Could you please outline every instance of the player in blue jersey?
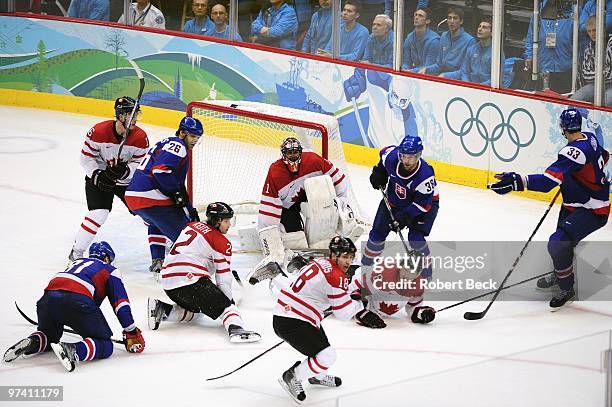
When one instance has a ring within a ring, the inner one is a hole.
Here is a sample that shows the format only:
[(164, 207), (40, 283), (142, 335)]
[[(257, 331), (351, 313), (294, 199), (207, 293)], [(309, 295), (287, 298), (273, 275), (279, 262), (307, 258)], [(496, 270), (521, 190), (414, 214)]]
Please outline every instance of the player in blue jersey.
[[(111, 265), (116, 254), (107, 242), (92, 243), (89, 249), (89, 257), (77, 259), (69, 264), (65, 271), (55, 274), (45, 289), (45, 294), (37, 301), (38, 330), (15, 344), (6, 351), (3, 358), (4, 362), (11, 362), (23, 355), (35, 355), (52, 349), (68, 371), (73, 371), (77, 362), (108, 358), (113, 353), (112, 332), (100, 308), (101, 303), (107, 296), (123, 329), (123, 337), (127, 351), (131, 353), (141, 353), (146, 346), (141, 331), (135, 325), (128, 296), (119, 271)], [(69, 326), (84, 339), (75, 343), (59, 342), (63, 334), (64, 326)]]
[(131, 211), (141, 217), (148, 226), (149, 230), (150, 247), (152, 262), (149, 270), (158, 276), (165, 256), (166, 239), (174, 242), (189, 221), (199, 221), (198, 212), (191, 206), (185, 185), (185, 181), (190, 162), (188, 151), (194, 147), (203, 133), (203, 126), (199, 120), (188, 116), (182, 119), (174, 137), (167, 138), (157, 143), (148, 152), (135, 172), (125, 194), (126, 203)]
[(554, 264), (554, 274), (550, 277), (541, 279), (536, 283), (539, 289), (551, 289), (558, 285), (559, 290), (550, 301), (550, 308), (554, 311), (571, 302), (575, 296), (573, 266), (574, 248), (582, 239), (606, 225), (610, 211), (610, 183), (603, 170), (609, 159), (609, 154), (598, 142), (596, 137), (592, 132), (581, 132), (582, 118), (579, 111), (574, 108), (568, 108), (561, 113), (559, 123), (563, 135), (569, 142), (559, 151), (557, 160), (547, 168), (543, 174), (534, 174), (522, 176), (512, 171), (495, 175), (499, 181), (489, 187), (498, 194), (505, 194), (509, 192), (527, 190), (547, 192), (560, 185), (563, 201), (556, 229), (549, 239), (548, 250)]
[[(409, 134), (404, 137), (399, 146), (390, 146), (382, 149), (380, 153), (380, 161), (374, 167), (369, 181), (374, 189), (385, 189), (396, 223), (395, 225), (383, 199), (380, 203), (374, 221), (362, 258), (362, 265), (371, 266), (375, 258), (381, 254), (384, 248), (387, 237), (390, 231), (408, 228), (408, 238), (411, 248), (422, 254), (425, 259), (421, 273), (421, 278), (431, 279), (432, 269), (427, 260), (430, 251), (425, 238), (429, 235), (437, 215), (439, 204), (439, 198), (437, 185), (433, 168), (421, 157), (423, 149), (422, 140), (418, 136)], [(412, 306), (420, 305), (421, 298), (415, 298), (410, 301)]]

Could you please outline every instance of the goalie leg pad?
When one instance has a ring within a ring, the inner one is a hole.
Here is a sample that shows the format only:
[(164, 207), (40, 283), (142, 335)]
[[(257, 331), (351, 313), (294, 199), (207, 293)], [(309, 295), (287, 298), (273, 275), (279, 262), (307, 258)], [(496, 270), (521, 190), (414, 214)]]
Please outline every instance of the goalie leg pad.
[(284, 248), (294, 250), (304, 250), (309, 248), (304, 231), (297, 231), (295, 232), (286, 233), (282, 234), (282, 241)]
[(355, 217), (354, 212), (347, 200), (341, 197), (335, 198), (335, 203), (338, 211), (339, 221), (337, 232), (338, 235), (349, 237), (351, 240), (356, 241), (365, 231), (364, 227), (360, 225)]
[(312, 248), (314, 243), (325, 241), (328, 243), (331, 238), (336, 235), (337, 227), (339, 221), (338, 210), (335, 203), (336, 193), (331, 178), (327, 175), (322, 176), (308, 178), (304, 182), (304, 187), (308, 201), (301, 204), (301, 210), (305, 220), (305, 230), (307, 239), (310, 247)]
[(178, 305), (183, 308), (194, 313), (203, 313), (215, 321), (223, 313), (225, 309), (231, 305), (230, 299), (210, 280), (206, 278), (200, 278), (196, 283), (166, 291), (168, 297)]

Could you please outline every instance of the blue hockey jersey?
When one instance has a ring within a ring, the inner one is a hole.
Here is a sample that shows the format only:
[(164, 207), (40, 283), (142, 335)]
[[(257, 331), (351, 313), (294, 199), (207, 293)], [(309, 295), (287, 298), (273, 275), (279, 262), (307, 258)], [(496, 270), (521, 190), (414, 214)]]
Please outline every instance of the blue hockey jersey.
[(556, 186), (560, 185), (564, 207), (571, 211), (577, 208), (584, 208), (598, 215), (608, 215), (610, 211), (610, 183), (604, 172), (604, 168), (609, 159), (609, 153), (600, 146), (594, 134), (590, 132), (582, 132), (583, 138), (570, 142), (559, 151), (557, 160), (547, 168), (543, 174), (533, 174), (526, 177), (527, 184), (526, 188), (534, 191), (547, 192)]
[(131, 311), (131, 307), (125, 287), (123, 283), (121, 274), (114, 266), (93, 258), (83, 258), (70, 263), (67, 269), (62, 272), (56, 274), (51, 280), (44, 291), (61, 290), (81, 294), (91, 298), (99, 307), (103, 301), (107, 296), (121, 325), (125, 331), (131, 331), (136, 327), (134, 321)]
[(134, 174), (125, 194), (126, 204), (131, 211), (154, 206), (170, 206), (175, 204), (171, 196), (176, 192), (185, 188), (185, 182), (190, 160), (185, 142), (177, 137), (172, 137), (162, 140), (151, 147)]
[(408, 213), (413, 218), (423, 214), (429, 212), (434, 202), (439, 201), (439, 196), (437, 184), (433, 168), (423, 159), (420, 159), (416, 169), (412, 173), (407, 176), (400, 175), (399, 167), (401, 163), (397, 146), (391, 146), (382, 149), (380, 153), (380, 160), (377, 166), (383, 166), (389, 176), (389, 180), (386, 189), (387, 196), (392, 207), (400, 208), (404, 208), (408, 207)]

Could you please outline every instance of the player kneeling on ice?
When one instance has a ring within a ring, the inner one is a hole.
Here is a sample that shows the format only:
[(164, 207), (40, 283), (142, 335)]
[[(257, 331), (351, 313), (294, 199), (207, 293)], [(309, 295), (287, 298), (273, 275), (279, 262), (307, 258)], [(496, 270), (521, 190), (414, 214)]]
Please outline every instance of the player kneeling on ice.
[(373, 169), (370, 178), (370, 183), (374, 189), (386, 189), (386, 194), (392, 213), (391, 215), (384, 199), (380, 203), (367, 242), (362, 259), (362, 266), (372, 266), (376, 257), (380, 256), (383, 251), (387, 237), (392, 230), (399, 233), (400, 229), (408, 228), (408, 240), (411, 248), (424, 255), (424, 264), (420, 275), (427, 280), (431, 279), (432, 269), (428, 262), (430, 251), (425, 238), (429, 235), (437, 216), (439, 205), (438, 189), (433, 168), (421, 157), (423, 146), (421, 138), (415, 135), (406, 135), (399, 145), (386, 147), (380, 151), (380, 161)]
[(346, 273), (355, 257), (356, 247), (349, 238), (335, 236), (329, 243), (329, 259), (314, 259), (300, 269), (291, 280), (284, 276), (277, 264), (271, 263), (270, 267), (260, 269), (251, 276), (250, 280), (253, 284), (271, 278), (277, 290), (273, 321), (273, 327), (276, 334), (295, 349), (308, 358), (297, 362), (282, 374), (279, 382), (295, 401), (302, 402), (306, 397), (301, 382), (307, 379), (310, 384), (337, 387), (341, 385), (341, 378), (326, 374), (336, 359), (336, 350), (331, 347), (321, 323), (325, 310), (330, 308), (335, 316), (343, 321), (355, 317), (360, 324), (373, 328), (384, 328), (385, 324), (376, 314), (365, 309), (361, 301), (351, 299), (347, 291), (349, 282)]
[[(111, 265), (116, 255), (107, 241), (91, 244), (89, 251), (89, 257), (77, 259), (69, 264), (65, 271), (55, 274), (45, 289), (45, 294), (37, 301), (38, 330), (9, 348), (4, 355), (4, 362), (11, 362), (23, 355), (35, 355), (52, 349), (68, 371), (74, 371), (77, 362), (108, 358), (113, 352), (112, 332), (102, 312), (99, 308), (104, 298), (108, 298), (123, 329), (123, 337), (126, 349), (131, 353), (141, 353), (146, 346), (140, 330), (135, 326), (127, 293), (119, 271)], [(71, 326), (84, 340), (74, 343), (60, 342), (65, 325)]]
[(256, 342), (262, 338), (258, 333), (243, 329), (244, 324), (239, 311), (232, 298), (232, 286), (233, 278), (230, 267), (232, 252), (232, 244), (224, 235), (228, 232), (234, 212), (230, 206), (222, 202), (208, 204), (206, 212), (206, 222), (191, 222), (183, 229), (164, 262), (161, 272), (162, 286), (169, 298), (177, 304), (171, 305), (156, 299), (148, 298), (148, 313), (149, 329), (157, 330), (161, 321), (172, 321), (176, 322), (193, 320), (195, 314), (202, 313), (214, 320), (219, 319), (228, 332), (230, 342)]
[(265, 257), (260, 266), (272, 261), (283, 265), (285, 258), (285, 249), (325, 249), (330, 239), (338, 233), (356, 240), (363, 232), (363, 227), (357, 224), (353, 211), (348, 202), (349, 183), (345, 175), (329, 161), (313, 152), (304, 151), (299, 139), (291, 137), (282, 142), (281, 149), (282, 158), (270, 165), (263, 188), (259, 210), (258, 225), (259, 236)]
[(544, 277), (537, 281), (538, 289), (549, 289), (558, 287), (558, 291), (549, 302), (552, 312), (572, 302), (575, 296), (573, 267), (574, 249), (581, 240), (602, 227), (607, 223), (610, 210), (609, 192), (610, 184), (603, 170), (609, 159), (609, 153), (599, 144), (595, 135), (590, 132), (582, 132), (582, 117), (576, 108), (568, 108), (561, 113), (559, 123), (563, 135), (568, 141), (567, 145), (560, 150), (556, 161), (547, 168), (543, 174), (534, 174), (523, 176), (514, 172), (509, 172), (495, 175), (499, 182), (493, 184), (488, 187), (500, 195), (513, 191), (529, 190), (543, 192), (547, 192), (560, 185), (563, 203), (559, 213), (557, 229), (549, 238), (548, 251), (554, 264), (554, 274), (548, 278)]
[(402, 307), (413, 323), (427, 324), (435, 319), (435, 309), (431, 307), (422, 305), (425, 286), (427, 281), (422, 275), (422, 265), (423, 257), (419, 252), (411, 251), (408, 257), (412, 259), (414, 267), (395, 265), (381, 265), (375, 269), (363, 266), (356, 269), (348, 290), (351, 294), (351, 298), (355, 299), (364, 298), (366, 308), (376, 313), (384, 318), (398, 315)]

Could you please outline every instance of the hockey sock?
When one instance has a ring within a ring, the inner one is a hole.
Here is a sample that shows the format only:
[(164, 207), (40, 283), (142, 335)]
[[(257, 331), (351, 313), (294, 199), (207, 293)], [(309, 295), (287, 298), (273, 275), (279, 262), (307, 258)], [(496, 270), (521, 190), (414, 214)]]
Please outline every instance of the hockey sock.
[(337, 356), (335, 349), (330, 346), (319, 352), (315, 357), (309, 357), (301, 362), (295, 369), (296, 378), (301, 381), (305, 380), (311, 377), (316, 377), (320, 379), (326, 375), (329, 368), (336, 360)]
[(88, 212), (83, 221), (76, 235), (75, 239), (74, 248), (78, 250), (86, 251), (89, 246), (96, 235), (99, 229), (104, 223), (108, 217), (110, 211), (106, 209), (96, 209)]
[(385, 245), (385, 241), (373, 241), (369, 240), (366, 244), (364, 252), (361, 261), (362, 265), (367, 266), (372, 266), (375, 258), (379, 256), (383, 252)]
[(160, 230), (155, 226), (147, 224), (148, 228), (148, 238), (151, 255), (151, 259), (161, 259), (165, 258), (166, 242), (167, 241), (166, 236), (162, 234)]
[(101, 339), (85, 338), (83, 341), (76, 343), (76, 353), (79, 361), (89, 361), (95, 359), (101, 359), (108, 358), (113, 353), (113, 345), (111, 339)]
[(37, 331), (32, 333), (29, 337), (33, 343), (37, 345), (34, 352), (25, 352), (24, 355), (32, 355), (40, 353), (45, 352), (47, 348), (49, 343), (47, 337), (42, 331)]
[(225, 309), (219, 318), (222, 322), (226, 330), (229, 330), (229, 325), (236, 325), (244, 328), (244, 324), (237, 306), (232, 304)]
[(190, 322), (198, 315), (175, 304), (170, 312), (168, 313), (166, 318), (161, 319), (172, 322)]
[(574, 283), (574, 279), (573, 266), (570, 265), (569, 267), (563, 270), (559, 270), (555, 269), (555, 273), (558, 279), (557, 281), (559, 286), (561, 290), (568, 291), (573, 289)]

